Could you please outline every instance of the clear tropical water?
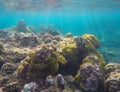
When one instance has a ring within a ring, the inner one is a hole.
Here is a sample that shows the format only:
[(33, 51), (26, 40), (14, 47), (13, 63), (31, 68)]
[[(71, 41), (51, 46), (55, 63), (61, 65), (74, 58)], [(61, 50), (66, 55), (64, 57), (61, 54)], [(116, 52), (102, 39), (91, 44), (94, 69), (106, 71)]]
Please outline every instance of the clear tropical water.
[(42, 24), (47, 25), (51, 24), (55, 26), (54, 27), (64, 34), (68, 32), (70, 32), (74, 34), (75, 35), (81, 35), (87, 33), (91, 33), (97, 36), (100, 40), (102, 44), (101, 46), (103, 49), (101, 50), (105, 50), (108, 51), (108, 52), (116, 55), (115, 60), (119, 61), (120, 51), (120, 40), (119, 42), (120, 36), (120, 1), (118, 0), (0, 0), (0, 29), (3, 29), (15, 26), (20, 19), (24, 19), (26, 21), (27, 25), (34, 26), (37, 30), (38, 33), (39, 31), (41, 23)]

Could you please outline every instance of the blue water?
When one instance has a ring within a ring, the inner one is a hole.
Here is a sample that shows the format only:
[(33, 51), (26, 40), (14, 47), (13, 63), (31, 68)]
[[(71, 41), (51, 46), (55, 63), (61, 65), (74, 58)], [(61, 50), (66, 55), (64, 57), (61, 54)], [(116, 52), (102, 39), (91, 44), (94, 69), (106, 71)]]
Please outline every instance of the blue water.
[(0, 0), (0, 29), (3, 29), (15, 26), (20, 19), (24, 19), (27, 24), (27, 25), (34, 26), (36, 29), (38, 33), (39, 31), (41, 23), (42, 24), (47, 25), (51, 24), (55, 26), (54, 27), (62, 33), (64, 34), (68, 32), (70, 32), (74, 34), (75, 35), (82, 35), (86, 33), (91, 33), (95, 35), (99, 38), (101, 42), (103, 47), (112, 47), (119, 49), (120, 45), (119, 38), (120, 40), (120, 1), (118, 0)]
[(104, 13), (106, 14), (102, 13), (89, 13), (75, 14), (71, 14), (70, 16), (70, 13), (66, 14), (62, 13), (58, 14), (50, 14), (33, 12), (17, 12), (17, 14), (14, 10), (14, 12), (8, 11), (10, 12), (1, 12), (0, 19), (0, 27), (1, 29), (4, 28), (15, 26), (20, 19), (24, 19), (28, 25), (35, 26), (38, 30), (40, 26), (40, 24), (46, 24), (44, 25), (52, 24), (63, 33), (71, 32), (76, 35), (80, 35), (86, 33), (97, 33), (101, 34), (105, 32), (111, 31), (113, 32), (120, 31), (120, 13)]

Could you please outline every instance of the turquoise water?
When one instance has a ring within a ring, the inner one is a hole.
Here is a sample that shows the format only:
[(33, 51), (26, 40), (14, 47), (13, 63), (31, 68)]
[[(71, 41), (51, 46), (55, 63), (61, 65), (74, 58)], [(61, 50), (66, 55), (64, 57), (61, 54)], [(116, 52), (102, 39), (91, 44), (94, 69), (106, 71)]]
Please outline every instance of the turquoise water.
[(119, 50), (120, 45), (119, 38), (120, 40), (119, 34), (120, 36), (120, 1), (118, 0), (72, 0), (1, 0), (0, 3), (0, 29), (3, 29), (15, 26), (20, 19), (24, 19), (27, 24), (27, 25), (34, 26), (36, 29), (38, 33), (39, 31), (41, 23), (42, 24), (47, 25), (51, 24), (54, 25), (55, 28), (64, 34), (68, 32), (70, 32), (74, 34), (75, 35), (81, 35), (87, 33), (91, 33), (97, 36), (100, 40), (102, 44), (102, 47), (111, 47)]
[(40, 28), (40, 24), (46, 24), (44, 25), (52, 24), (63, 33), (71, 32), (72, 33), (76, 35), (80, 35), (86, 33), (90, 33), (97, 34), (101, 35), (106, 32), (119, 32), (120, 30), (120, 14), (118, 13), (110, 13), (110, 12), (106, 14), (102, 13), (90, 13), (74, 14), (70, 15), (70, 13), (66, 14), (62, 13), (58, 14), (50, 14), (33, 12), (17, 12), (17, 15), (15, 11), (14, 12), (8, 11), (10, 12), (1, 12), (0, 19), (0, 27), (1, 29), (4, 28), (15, 26), (20, 19), (24, 19), (28, 25), (34, 26), (38, 29)]

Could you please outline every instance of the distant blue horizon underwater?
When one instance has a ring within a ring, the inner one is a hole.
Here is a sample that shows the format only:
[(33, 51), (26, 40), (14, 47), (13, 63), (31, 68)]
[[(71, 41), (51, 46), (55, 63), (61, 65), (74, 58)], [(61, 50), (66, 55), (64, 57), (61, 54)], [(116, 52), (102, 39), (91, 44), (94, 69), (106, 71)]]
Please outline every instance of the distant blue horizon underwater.
[[(115, 59), (117, 58), (118, 62), (120, 59), (120, 40), (119, 42), (120, 36), (120, 4), (119, 0), (110, 0), (112, 1), (106, 0), (83, 0), (46, 0), (20, 0), (1, 0), (0, 3), (0, 30), (7, 28), (9, 28), (15, 26), (20, 19), (23, 19), (26, 23), (27, 25), (34, 26), (37, 30), (38, 33), (39, 31), (41, 23), (42, 24), (47, 25), (51, 24), (58, 30), (62, 33), (65, 34), (69, 32), (70, 32), (75, 35), (82, 35), (87, 33), (88, 34), (93, 34), (99, 38), (101, 42), (101, 48), (103, 48), (99, 51), (103, 51), (105, 50), (109, 52), (109, 54), (113, 54), (113, 52), (117, 54), (114, 55), (116, 55)], [(119, 59), (118, 57), (119, 55)]]

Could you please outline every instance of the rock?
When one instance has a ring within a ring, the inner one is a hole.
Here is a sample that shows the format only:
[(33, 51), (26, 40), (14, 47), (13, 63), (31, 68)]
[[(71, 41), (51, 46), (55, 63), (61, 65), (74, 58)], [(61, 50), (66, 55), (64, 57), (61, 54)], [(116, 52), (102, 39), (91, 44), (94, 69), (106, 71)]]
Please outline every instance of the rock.
[(22, 46), (26, 46), (24, 47), (29, 46), (34, 47), (38, 45), (38, 41), (36, 37), (34, 36), (27, 36), (29, 37), (25, 37), (21, 38), (20, 45)]
[(21, 92), (21, 87), (20, 83), (16, 81), (17, 82), (12, 82), (8, 84), (2, 88), (3, 92)]
[(52, 30), (48, 31), (48, 35), (49, 34), (53, 36), (59, 35), (61, 34), (57, 31)]
[(18, 73), (19, 77), (24, 78), (22, 79), (29, 78), (35, 79), (38, 78), (43, 77), (47, 77), (48, 75), (55, 74), (57, 71), (59, 67), (59, 64), (66, 64), (66, 60), (62, 54), (61, 54), (56, 51), (56, 47), (52, 44), (45, 44), (40, 46), (34, 50), (31, 50), (31, 51), (27, 57), (26, 55), (26, 57), (23, 61), (18, 68)]
[(74, 83), (74, 76), (73, 78), (70, 74), (69, 76), (65, 76), (64, 79), (65, 79), (67, 83)]
[(45, 84), (48, 88), (49, 87), (55, 84), (55, 82), (52, 76), (50, 75), (46, 78), (45, 83)]
[(7, 63), (3, 64), (3, 66), (1, 68), (1, 73), (4, 74), (13, 74), (14, 72), (17, 68), (13, 63)]
[(16, 30), (19, 32), (28, 32), (26, 24), (24, 20), (22, 18), (18, 23), (16, 27)]
[(9, 80), (9, 77), (6, 77), (0, 76), (1, 77), (0, 80), (0, 87), (4, 86)]
[(2, 66), (5, 62), (3, 57), (1, 55), (0, 58), (0, 70)]
[(104, 84), (105, 92), (119, 92), (120, 90), (120, 64), (116, 63), (110, 63), (105, 66), (105, 70), (106, 76), (105, 77)]
[(0, 42), (0, 54), (4, 51), (4, 47), (3, 43)]
[(94, 66), (90, 64), (85, 64), (85, 63), (81, 66), (80, 70), (80, 74), (81, 78), (82, 78), (80, 83), (80, 87), (84, 89), (84, 90), (89, 92), (90, 91), (96, 91), (98, 87), (101, 80), (101, 74), (100, 70), (99, 70)]
[(38, 85), (34, 82), (30, 82), (32, 83), (25, 84), (24, 87), (23, 92), (38, 92)]
[(77, 84), (78, 86), (79, 84), (78, 89), (79, 87), (82, 88), (84, 91), (89, 92), (93, 92), (97, 91), (99, 87), (101, 87), (102, 84), (101, 83), (103, 80), (104, 66), (105, 64), (103, 59), (93, 54), (87, 56), (83, 59), (83, 63), (80, 65), (80, 68), (75, 78), (75, 80)]
[(75, 37), (74, 39), (78, 48), (86, 51), (94, 50), (99, 48), (100, 46), (99, 40), (93, 35), (91, 34), (86, 34), (80, 37)]
[(55, 79), (55, 82), (58, 87), (59, 88), (63, 90), (65, 88), (66, 82), (61, 74), (58, 74)]
[(71, 33), (67, 33), (65, 36), (69, 38), (73, 37), (73, 34)]
[(8, 36), (8, 32), (4, 30), (0, 30), (0, 37), (3, 38), (7, 37)]

